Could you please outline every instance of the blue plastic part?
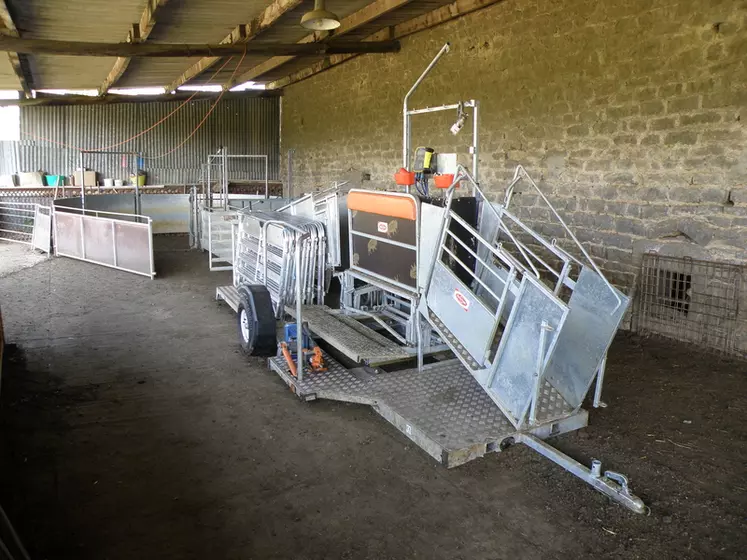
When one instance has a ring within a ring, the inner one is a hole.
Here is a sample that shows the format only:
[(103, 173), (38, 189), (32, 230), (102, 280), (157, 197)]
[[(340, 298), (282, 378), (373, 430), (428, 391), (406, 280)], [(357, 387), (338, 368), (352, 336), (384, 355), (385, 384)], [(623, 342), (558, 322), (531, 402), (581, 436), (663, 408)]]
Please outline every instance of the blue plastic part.
[[(286, 323), (284, 326), (284, 340), (290, 347), (291, 343), (295, 346), (297, 339), (297, 323)], [(303, 338), (303, 348), (313, 348), (311, 339), (307, 333), (304, 333)]]

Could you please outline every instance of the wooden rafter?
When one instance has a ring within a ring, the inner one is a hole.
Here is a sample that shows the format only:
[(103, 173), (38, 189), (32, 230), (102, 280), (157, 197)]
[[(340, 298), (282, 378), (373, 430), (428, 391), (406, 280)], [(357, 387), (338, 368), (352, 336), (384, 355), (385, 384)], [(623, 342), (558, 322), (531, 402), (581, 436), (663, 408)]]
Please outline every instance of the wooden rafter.
[[(258, 34), (272, 26), (283, 16), (300, 5), (304, 0), (274, 0), (271, 5), (264, 9), (260, 15), (255, 18), (248, 24), (239, 25), (221, 41), (221, 44), (243, 43), (254, 39)], [(165, 88), (167, 92), (171, 92), (211, 67), (218, 61), (221, 57), (204, 57), (189, 68)]]
[[(378, 41), (388, 39), (400, 39), (404, 37), (436, 26), (451, 20), (497, 3), (503, 0), (459, 0), (412, 19), (376, 33), (366, 38), (365, 41)], [(353, 54), (328, 55), (324, 60), (267, 85), (268, 89), (282, 88), (310, 77), (359, 55)]]
[[(158, 10), (166, 4), (169, 0), (148, 0), (147, 4), (139, 22), (133, 25), (126, 39), (127, 43), (137, 43), (146, 40), (152, 31), (156, 23), (155, 17)], [(131, 57), (118, 57), (114, 65), (102, 84), (99, 88), (99, 95), (104, 95), (119, 80), (126, 70), (131, 61)]]
[[(19, 81), (19, 84), (26, 98), (31, 98), (31, 90), (23, 72), (19, 54), (13, 51), (8, 51), (7, 54), (11, 65)], [(7, 7), (5, 0), (0, 0), (0, 19), (3, 25), (2, 34), (12, 37), (19, 38), (20, 36), (18, 31)]]
[[(316, 32), (308, 35), (299, 41), (300, 44), (313, 43), (328, 38), (339, 37), (373, 21), (392, 11), (409, 3), (413, 0), (377, 0), (343, 19), (339, 27), (333, 32), (329, 34)], [(254, 67), (223, 86), (228, 89), (239, 83), (243, 83), (254, 79), (294, 59), (294, 56), (278, 56), (268, 60)]]
[(201, 44), (125, 43), (107, 43), (14, 38), (0, 35), (0, 51), (10, 51), (29, 54), (42, 54), (93, 57), (140, 57), (177, 58), (211, 56), (226, 56), (246, 53), (251, 55), (272, 56), (317, 56), (331, 54), (356, 53), (384, 53), (397, 52), (401, 45), (396, 41), (364, 42), (358, 41), (308, 44), (264, 42), (254, 41), (242, 44), (221, 44), (217, 45)]

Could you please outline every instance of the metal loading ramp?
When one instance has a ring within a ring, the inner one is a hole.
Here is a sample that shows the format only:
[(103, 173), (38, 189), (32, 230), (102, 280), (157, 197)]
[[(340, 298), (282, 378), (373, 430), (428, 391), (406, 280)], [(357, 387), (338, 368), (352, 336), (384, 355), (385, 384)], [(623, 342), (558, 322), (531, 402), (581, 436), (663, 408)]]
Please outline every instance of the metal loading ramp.
[[(310, 330), (321, 339), (333, 346), (340, 352), (355, 362), (368, 364), (373, 366), (405, 360), (414, 355), (408, 349), (392, 341), (353, 318), (334, 312), (331, 308), (320, 306), (304, 306), (302, 315)], [(295, 317), (294, 311), (288, 307), (289, 314)]]
[[(325, 353), (328, 371), (320, 373), (306, 372), (301, 381), (291, 375), (286, 362), (282, 357), (269, 358), (269, 367), (283, 379), (299, 398), (308, 401), (324, 399), (368, 405), (427, 453), (447, 467), (456, 467), (493, 451), (500, 451), (507, 442), (520, 440), (522, 436), (495, 405), (483, 389), (458, 360), (452, 359), (427, 365), (420, 371), (416, 368), (392, 372), (375, 371), (369, 368), (347, 369)], [(543, 439), (587, 426), (588, 413), (584, 410), (574, 411), (550, 385), (546, 383), (541, 392), (542, 396), (538, 414), (539, 423), (525, 432)]]

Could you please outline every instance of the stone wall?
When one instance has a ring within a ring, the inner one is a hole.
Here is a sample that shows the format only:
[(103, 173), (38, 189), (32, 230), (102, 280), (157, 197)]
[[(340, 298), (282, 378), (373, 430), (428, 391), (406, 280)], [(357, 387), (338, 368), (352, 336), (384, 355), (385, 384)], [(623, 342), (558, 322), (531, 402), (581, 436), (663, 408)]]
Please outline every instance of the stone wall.
[[(400, 54), (362, 56), (287, 88), (283, 101), (282, 150), (294, 149), (294, 185), (307, 189), (349, 175), (351, 170), (370, 178), (369, 187), (392, 188), (392, 173), (401, 166), (402, 100), (406, 91), (446, 40), (453, 47), (413, 97), (411, 106), (420, 107), (474, 98), (481, 100), (481, 182), (498, 199), (518, 162), (527, 168), (616, 284), (630, 288), (638, 267), (634, 256), (652, 245), (672, 244), (727, 260), (744, 260), (747, 237), (747, 6), (744, 0), (505, 0), (490, 7), (404, 39)], [(443, 151), (459, 151), (462, 162), (467, 163), (468, 128), (455, 138), (448, 131), (455, 114), (414, 117), (413, 146), (428, 145)], [(524, 215), (540, 230), (555, 231), (536, 198), (525, 192), (514, 199)]]

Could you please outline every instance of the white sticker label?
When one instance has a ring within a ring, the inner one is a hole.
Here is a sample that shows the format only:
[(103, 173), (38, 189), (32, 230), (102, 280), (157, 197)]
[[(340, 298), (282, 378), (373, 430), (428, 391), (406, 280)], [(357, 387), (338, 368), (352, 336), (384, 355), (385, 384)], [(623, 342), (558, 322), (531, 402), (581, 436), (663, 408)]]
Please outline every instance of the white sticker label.
[(389, 226), (387, 222), (378, 222), (378, 232), (383, 233), (388, 233), (389, 229)]
[(406, 434), (408, 435), (412, 435), (412, 428), (410, 425), (406, 425), (405, 428)]
[(470, 301), (456, 288), (453, 295), (454, 300), (457, 302), (460, 307), (466, 311), (468, 311), (470, 306)]

